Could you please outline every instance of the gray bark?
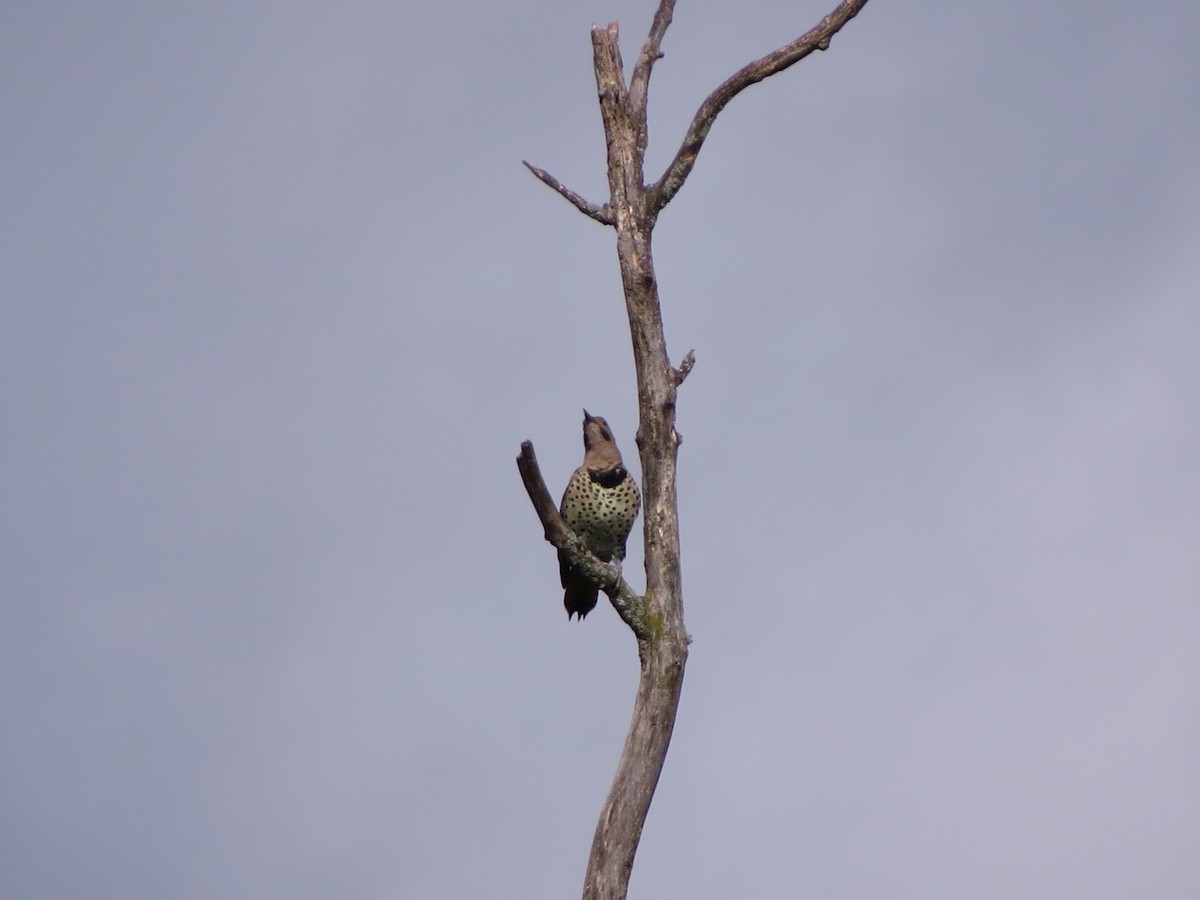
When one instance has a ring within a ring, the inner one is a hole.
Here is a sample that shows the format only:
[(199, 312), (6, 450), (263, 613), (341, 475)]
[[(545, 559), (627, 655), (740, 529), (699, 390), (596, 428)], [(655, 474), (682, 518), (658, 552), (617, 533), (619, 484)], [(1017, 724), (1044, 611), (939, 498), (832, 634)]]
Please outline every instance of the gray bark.
[(647, 139), (646, 105), (650, 78), (674, 10), (674, 0), (661, 0), (627, 86), (615, 23), (592, 29), (593, 61), (607, 148), (609, 199), (603, 204), (589, 202), (542, 169), (525, 163), (532, 173), (587, 216), (616, 229), (618, 258), (636, 366), (639, 418), (637, 441), (643, 476), (646, 593), (638, 596), (620, 577), (616, 568), (597, 560), (563, 522), (545, 486), (530, 442), (524, 442), (517, 465), (549, 541), (560, 549), (606, 593), (637, 639), (641, 670), (633, 715), (617, 770), (594, 835), (583, 892), (583, 900), (624, 900), (647, 813), (666, 757), (676, 717), (690, 642), (684, 623), (675, 465), (681, 438), (675, 427), (677, 391), (696, 361), (689, 351), (678, 368), (671, 366), (666, 345), (650, 238), (659, 213), (681, 188), (717, 115), (738, 92), (828, 46), (833, 36), (866, 5), (867, 0), (846, 0), (805, 35), (739, 70), (715, 90), (699, 108), (674, 159), (654, 185), (645, 185), (643, 165)]

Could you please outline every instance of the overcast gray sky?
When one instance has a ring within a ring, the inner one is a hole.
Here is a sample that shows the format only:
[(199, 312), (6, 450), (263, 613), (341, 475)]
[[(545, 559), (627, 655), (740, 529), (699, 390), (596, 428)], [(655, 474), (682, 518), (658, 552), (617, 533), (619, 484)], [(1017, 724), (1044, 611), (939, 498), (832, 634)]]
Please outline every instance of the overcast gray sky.
[[(581, 459), (580, 407), (608, 417), (635, 469), (635, 393), (612, 235), (538, 184), (519, 164), (529, 158), (595, 201), (604, 199), (603, 143), (590, 66), (589, 24), (620, 20), (629, 61), (653, 13), (650, 0), (524, 3), (68, 3), (8, 2), (0, 14), (0, 454), (0, 895), (25, 900), (416, 898), (560, 898), (578, 895), (592, 831), (624, 737), (638, 668), (633, 639), (606, 604), (581, 624), (566, 622), (554, 562), (514, 469), (520, 440), (531, 438), (555, 492)], [(695, 347), (698, 363), (680, 396), (680, 495), (688, 630), (695, 636), (675, 739), (633, 872), (632, 898), (1189, 900), (1200, 895), (1200, 11), (1196, 2), (872, 2), (830, 49), (738, 97), (717, 122), (690, 181), (658, 223), (657, 262), (672, 357)], [(807, 30), (834, 2), (680, 2), (652, 86), (649, 170), (657, 177), (702, 97), (738, 66)], [(642, 585), (640, 523), (625, 574)]]

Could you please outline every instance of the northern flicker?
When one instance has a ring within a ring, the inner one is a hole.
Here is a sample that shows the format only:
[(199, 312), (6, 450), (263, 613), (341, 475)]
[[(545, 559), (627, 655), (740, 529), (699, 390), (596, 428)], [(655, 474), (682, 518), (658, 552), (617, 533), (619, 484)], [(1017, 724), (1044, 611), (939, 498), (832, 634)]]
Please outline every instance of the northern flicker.
[[(640, 507), (640, 495), (636, 484), (626, 469), (608, 423), (602, 417), (593, 417), (584, 409), (583, 433), (585, 450), (583, 463), (571, 476), (561, 502), (560, 511), (567, 523), (600, 560), (621, 562), (624, 558), (627, 538)], [(564, 603), (569, 619), (576, 614), (582, 619), (596, 606), (598, 588), (570, 564), (564, 552), (559, 550), (561, 584), (564, 589)]]

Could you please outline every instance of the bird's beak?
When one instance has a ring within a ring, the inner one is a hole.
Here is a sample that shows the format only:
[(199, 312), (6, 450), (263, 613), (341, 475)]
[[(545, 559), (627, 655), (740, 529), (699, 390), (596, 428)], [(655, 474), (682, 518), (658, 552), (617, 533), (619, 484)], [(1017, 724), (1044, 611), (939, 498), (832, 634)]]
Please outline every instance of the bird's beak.
[(583, 409), (583, 413), (586, 421), (590, 421), (594, 419), (588, 412), (586, 409)]

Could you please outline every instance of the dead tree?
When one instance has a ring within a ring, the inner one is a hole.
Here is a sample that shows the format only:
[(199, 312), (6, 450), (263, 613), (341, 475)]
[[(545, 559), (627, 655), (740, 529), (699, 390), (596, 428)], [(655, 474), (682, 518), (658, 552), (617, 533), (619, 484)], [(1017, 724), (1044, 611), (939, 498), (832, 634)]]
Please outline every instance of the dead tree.
[(596, 84), (607, 148), (608, 202), (591, 203), (541, 168), (525, 163), (532, 173), (587, 216), (616, 230), (619, 263), (633, 346), (638, 391), (639, 425), (636, 438), (643, 475), (646, 592), (640, 596), (621, 578), (618, 569), (595, 558), (562, 519), (544, 483), (530, 441), (523, 442), (517, 465), (549, 542), (568, 553), (570, 561), (601, 587), (637, 639), (641, 671), (632, 719), (618, 768), (595, 831), (583, 891), (583, 900), (624, 900), (643, 826), (667, 752), (676, 716), (690, 639), (684, 627), (675, 467), (681, 438), (675, 427), (677, 390), (696, 362), (690, 351), (675, 368), (668, 358), (650, 240), (659, 213), (682, 187), (719, 112), (742, 90), (829, 46), (831, 40), (866, 4), (867, 0), (845, 0), (803, 36), (738, 70), (701, 103), (671, 163), (655, 183), (645, 184), (643, 165), (648, 136), (646, 113), (649, 81), (674, 10), (674, 0), (661, 0), (627, 83), (620, 53), (617, 23), (591, 28)]

